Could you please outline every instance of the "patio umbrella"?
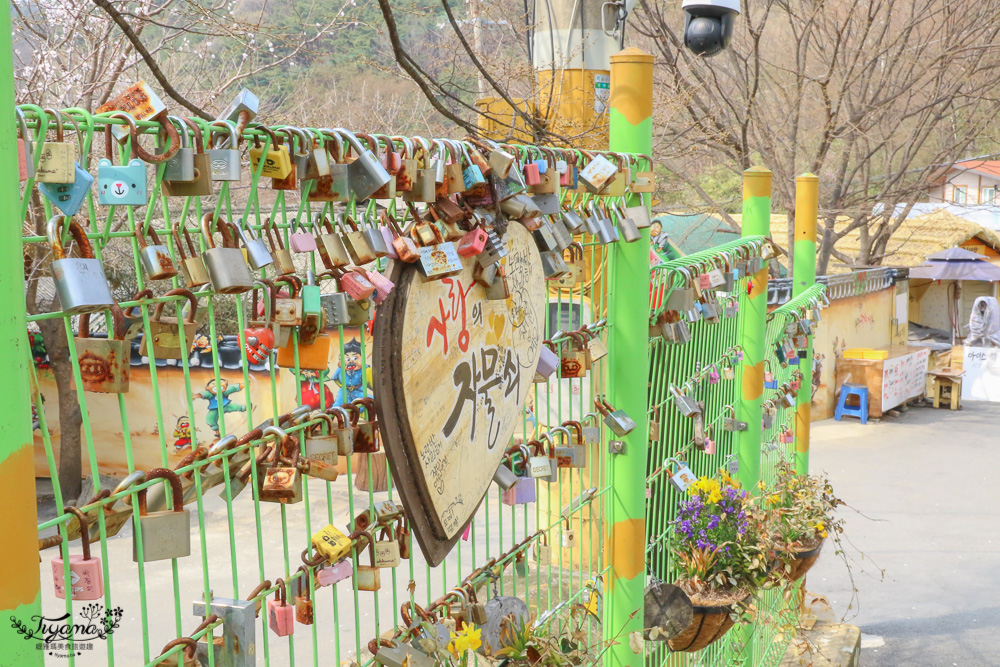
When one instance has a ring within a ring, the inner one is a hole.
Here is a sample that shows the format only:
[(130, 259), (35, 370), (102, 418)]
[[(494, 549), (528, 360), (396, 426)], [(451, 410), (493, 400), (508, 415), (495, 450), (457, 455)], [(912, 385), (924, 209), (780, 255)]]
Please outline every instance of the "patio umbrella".
[(909, 278), (936, 280), (955, 280), (1000, 281), (1000, 267), (989, 262), (985, 256), (970, 251), (959, 247), (954, 247), (928, 256), (924, 263), (910, 269)]

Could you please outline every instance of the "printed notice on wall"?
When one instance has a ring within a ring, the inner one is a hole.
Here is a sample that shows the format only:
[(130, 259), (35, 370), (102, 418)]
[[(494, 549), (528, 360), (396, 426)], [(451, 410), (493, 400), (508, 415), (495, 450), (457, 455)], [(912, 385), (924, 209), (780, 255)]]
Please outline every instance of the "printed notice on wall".
[(964, 347), (964, 353), (962, 387), (962, 400), (976, 400), (996, 402), (1000, 402), (1000, 349), (992, 348)]
[(883, 363), (882, 394), (882, 410), (885, 411), (902, 404), (905, 400), (919, 396), (924, 393), (926, 384), (926, 376), (930, 349), (922, 349), (912, 353), (886, 359)]

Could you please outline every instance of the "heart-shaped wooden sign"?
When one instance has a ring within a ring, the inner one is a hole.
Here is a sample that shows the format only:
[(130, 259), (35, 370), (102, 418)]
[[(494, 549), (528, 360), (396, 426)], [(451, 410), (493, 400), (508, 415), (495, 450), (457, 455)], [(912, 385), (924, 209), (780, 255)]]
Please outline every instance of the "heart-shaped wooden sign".
[(511, 297), (504, 300), (486, 300), (485, 288), (472, 279), (476, 257), (463, 258), (464, 271), (448, 279), (426, 280), (416, 266), (395, 262), (389, 277), (397, 286), (377, 311), (374, 326), (375, 348), (373, 352), (374, 387), (383, 441), (391, 469), (415, 534), (427, 561), (434, 567), (444, 559), (479, 506), (516, 428), (522, 427), (522, 410), (532, 385), (543, 338), (545, 310), (545, 284), (540, 257), (530, 232), (513, 221), (504, 240), (509, 254), (503, 259)]

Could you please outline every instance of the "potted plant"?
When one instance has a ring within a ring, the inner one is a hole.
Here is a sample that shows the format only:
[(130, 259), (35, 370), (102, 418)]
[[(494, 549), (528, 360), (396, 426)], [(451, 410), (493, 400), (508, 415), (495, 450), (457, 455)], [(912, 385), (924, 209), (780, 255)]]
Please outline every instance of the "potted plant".
[(778, 467), (776, 480), (765, 496), (765, 505), (767, 516), (767, 528), (774, 542), (779, 564), (777, 568), (779, 575), (791, 582), (801, 579), (817, 560), (826, 538), (832, 533), (841, 534), (844, 520), (835, 518), (835, 509), (844, 503), (834, 496), (832, 487), (827, 478), (816, 475), (798, 475), (791, 464), (784, 462)]
[(693, 620), (685, 630), (668, 641), (673, 651), (698, 651), (720, 639), (734, 624), (739, 615), (741, 606), (766, 577), (769, 551), (766, 532), (762, 530), (763, 514), (750, 495), (725, 473), (720, 480), (703, 477), (689, 487), (687, 499), (681, 501), (676, 519), (671, 525), (671, 551), (682, 572), (675, 584), (688, 595), (693, 606)]

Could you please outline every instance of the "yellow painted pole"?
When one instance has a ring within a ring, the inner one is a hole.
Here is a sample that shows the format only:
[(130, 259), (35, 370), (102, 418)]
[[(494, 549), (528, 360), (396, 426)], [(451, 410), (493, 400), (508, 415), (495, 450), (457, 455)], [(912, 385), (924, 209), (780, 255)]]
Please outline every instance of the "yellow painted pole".
[[(815, 283), (817, 219), (818, 215), (818, 177), (807, 173), (796, 178), (795, 224), (794, 234), (793, 298), (799, 295)], [(798, 393), (795, 420), (796, 469), (799, 474), (809, 474), (809, 460), (812, 386), (812, 349), (813, 337), (809, 335), (805, 358), (800, 359), (799, 369), (802, 374), (802, 384)]]

